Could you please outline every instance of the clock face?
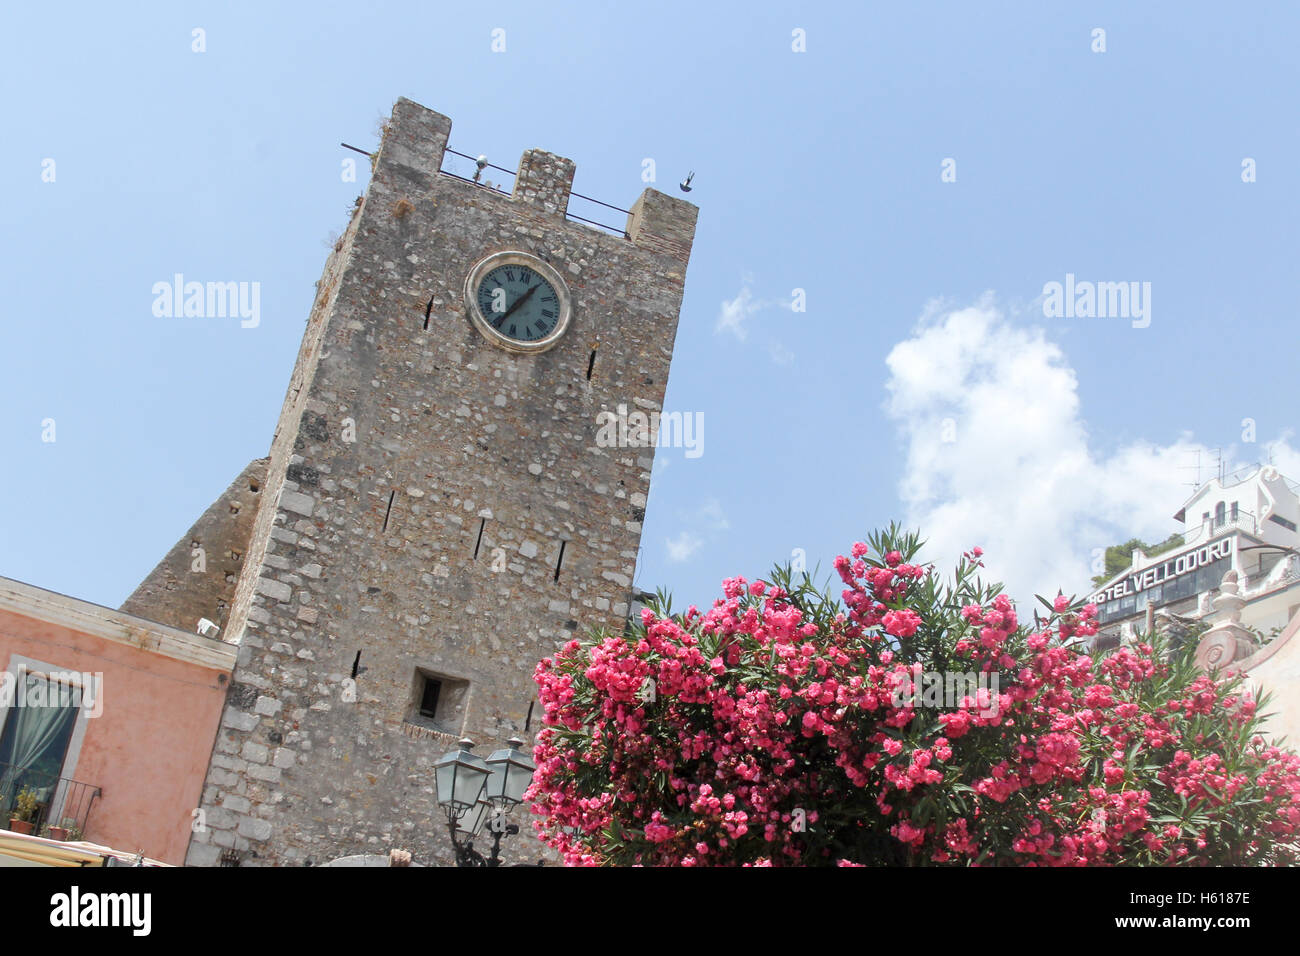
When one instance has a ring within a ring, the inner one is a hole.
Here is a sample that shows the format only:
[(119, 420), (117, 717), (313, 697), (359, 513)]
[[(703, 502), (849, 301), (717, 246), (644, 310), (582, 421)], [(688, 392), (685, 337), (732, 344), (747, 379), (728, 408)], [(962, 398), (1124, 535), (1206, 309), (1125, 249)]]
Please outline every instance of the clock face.
[(559, 320), (560, 305), (556, 290), (548, 281), (526, 265), (500, 265), (488, 272), (478, 285), (477, 305), (492, 327), (502, 334), (516, 341), (527, 343), (539, 341), (555, 330)]
[(471, 318), (483, 334), (496, 344), (511, 351), (528, 352), (543, 351), (556, 343), (567, 327), (570, 311), (570, 301), (568, 291), (558, 273), (546, 263), (526, 253), (509, 252), (492, 255), (476, 265), (467, 279), (466, 292)]

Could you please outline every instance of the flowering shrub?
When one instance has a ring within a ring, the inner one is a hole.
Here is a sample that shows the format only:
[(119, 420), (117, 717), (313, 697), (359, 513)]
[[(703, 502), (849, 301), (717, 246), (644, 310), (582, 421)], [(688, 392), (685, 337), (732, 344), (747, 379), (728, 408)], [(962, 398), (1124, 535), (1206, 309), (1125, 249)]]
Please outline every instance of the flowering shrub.
[[(921, 542), (893, 528), (835, 561), (844, 589), (840, 599), (781, 568), (766, 582), (732, 578), (711, 610), (673, 614), (662, 597), (625, 633), (571, 641), (535, 671), (545, 718), (533, 753), (538, 767), (529, 795), (540, 836), (573, 864), (720, 865), (927, 865), (1291, 864), (1300, 859), (1300, 756), (1264, 743), (1255, 706), (1239, 680), (1199, 673), (1187, 652), (1167, 657), (1158, 638), (1093, 659), (1084, 651), (1095, 630), (1095, 608), (1059, 596), (1026, 623), (998, 586), (981, 583), (979, 548), (964, 556), (949, 584), (915, 561)], [(977, 692), (940, 703), (916, 694), (918, 671), (979, 676)]]

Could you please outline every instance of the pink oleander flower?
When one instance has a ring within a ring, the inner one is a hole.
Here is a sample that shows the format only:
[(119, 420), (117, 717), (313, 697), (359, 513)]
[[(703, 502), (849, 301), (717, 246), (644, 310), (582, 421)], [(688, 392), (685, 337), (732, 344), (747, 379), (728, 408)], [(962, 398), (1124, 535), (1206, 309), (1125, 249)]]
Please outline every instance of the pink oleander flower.
[(921, 617), (915, 612), (908, 609), (887, 612), (882, 620), (886, 632), (898, 637), (910, 637), (917, 631), (922, 621)]
[(532, 752), (537, 768), (526, 796), (538, 834), (570, 865), (1199, 865), (1300, 865), (1300, 757), (1257, 734), (1256, 705), (1237, 677), (1172, 672), (1160, 645), (1144, 642), (1091, 656), (1079, 652), (1079, 640), (1097, 633), (1095, 606), (1075, 611), (1058, 595), (1049, 622), (1023, 628), (1009, 597), (969, 576), (946, 589), (927, 586), (934, 569), (918, 560), (918, 540), (893, 531), (856, 545), (834, 563), (842, 595), (821, 597), (778, 572), (759, 578), (729, 577), (711, 607), (662, 616), (646, 609), (622, 632), (569, 640), (534, 671), (543, 711)]

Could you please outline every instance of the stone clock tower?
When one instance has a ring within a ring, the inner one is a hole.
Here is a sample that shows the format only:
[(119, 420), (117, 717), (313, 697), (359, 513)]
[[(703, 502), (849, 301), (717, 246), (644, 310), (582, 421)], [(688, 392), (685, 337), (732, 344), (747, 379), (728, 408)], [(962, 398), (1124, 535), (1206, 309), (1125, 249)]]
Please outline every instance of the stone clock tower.
[[(575, 164), (539, 149), (524, 152), (511, 195), (440, 172), (451, 120), (404, 99), (395, 104), (365, 196), (325, 267), (268, 458), (251, 464), (128, 602), (140, 613), (179, 620), (190, 630), (200, 615), (217, 621), (241, 649), (187, 861), (194, 866), (238, 859), (239, 865), (299, 865), (401, 847), (421, 862), (451, 862), (451, 845), (434, 794), (433, 763), (466, 734), (484, 756), (525, 731), (536, 663), (570, 638), (598, 627), (622, 629), (627, 612), (655, 449), (598, 444), (598, 414), (618, 407), (659, 411), (668, 377), (697, 209), (650, 188), (634, 203), (622, 237), (565, 218)], [(219, 546), (224, 584), (193, 584), (176, 562), (204, 533)], [(525, 811), (515, 813), (527, 836), (505, 841), (519, 860), (541, 856)]]

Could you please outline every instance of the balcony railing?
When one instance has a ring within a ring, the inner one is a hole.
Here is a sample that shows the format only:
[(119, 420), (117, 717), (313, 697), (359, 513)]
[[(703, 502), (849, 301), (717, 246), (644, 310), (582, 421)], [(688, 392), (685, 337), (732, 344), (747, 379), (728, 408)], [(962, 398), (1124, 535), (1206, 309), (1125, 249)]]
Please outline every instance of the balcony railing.
[(1228, 514), (1221, 518), (1211, 517), (1208, 522), (1211, 529), (1211, 534), (1217, 534), (1225, 529), (1238, 529), (1253, 534), (1258, 534), (1258, 522), (1252, 513), (1240, 510), (1236, 515)]
[(1254, 514), (1240, 510), (1236, 515), (1228, 514), (1221, 518), (1210, 517), (1204, 518), (1194, 527), (1188, 520), (1188, 527), (1181, 533), (1184, 539), (1184, 545), (1192, 545), (1219, 535), (1227, 531), (1239, 531), (1259, 537), (1259, 524)]
[(25, 790), (34, 791), (37, 797), (37, 807), (32, 829), (34, 835), (44, 835), (45, 826), (58, 826), (73, 830), (78, 836), (85, 833), (89, 816), (95, 800), (102, 795), (102, 788), (69, 778), (25, 770), (12, 764), (0, 763), (0, 827), (8, 827), (19, 794)]

